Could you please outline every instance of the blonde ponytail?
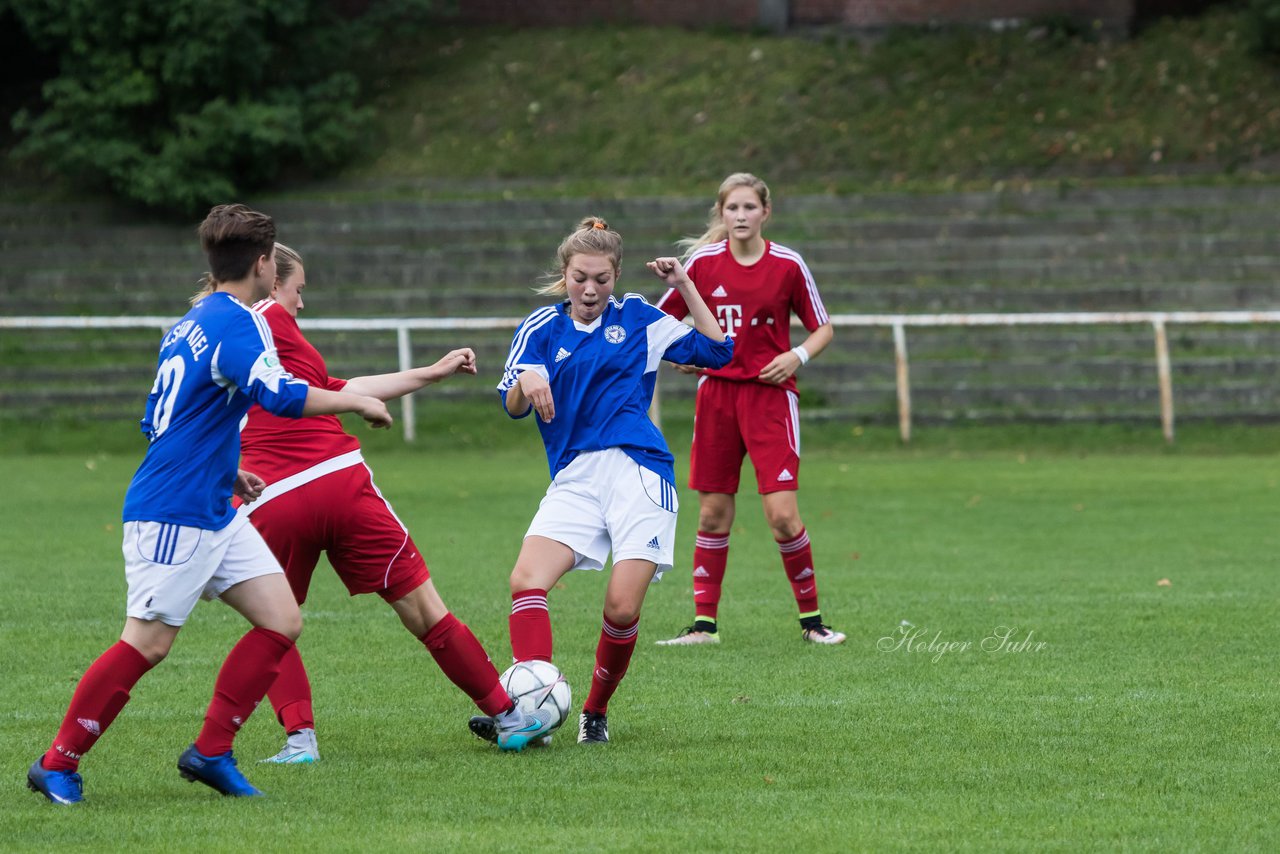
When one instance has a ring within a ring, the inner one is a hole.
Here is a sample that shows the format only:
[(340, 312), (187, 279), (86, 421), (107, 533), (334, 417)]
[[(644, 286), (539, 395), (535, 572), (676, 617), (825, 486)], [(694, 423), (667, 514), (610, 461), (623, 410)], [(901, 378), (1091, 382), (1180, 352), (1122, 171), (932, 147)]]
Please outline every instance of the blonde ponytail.
[(189, 298), (189, 302), (193, 306), (215, 291), (217, 284), (210, 272), (204, 272), (198, 282), (199, 290)]

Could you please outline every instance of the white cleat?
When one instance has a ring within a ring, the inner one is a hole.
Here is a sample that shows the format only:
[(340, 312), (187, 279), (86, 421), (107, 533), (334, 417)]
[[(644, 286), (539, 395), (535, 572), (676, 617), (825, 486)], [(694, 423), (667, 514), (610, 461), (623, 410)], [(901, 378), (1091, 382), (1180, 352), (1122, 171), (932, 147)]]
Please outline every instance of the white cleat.
[(720, 637), (718, 632), (710, 632), (694, 631), (692, 625), (681, 630), (677, 636), (671, 639), (655, 641), (655, 644), (667, 646), (674, 645), (678, 646), (687, 645), (720, 644)]
[(287, 764), (309, 764), (317, 762), (320, 758), (315, 730), (311, 728), (306, 728), (289, 735), (283, 749), (274, 756), (260, 761), (262, 763)]
[(844, 643), (846, 639), (846, 634), (834, 630), (828, 626), (819, 624), (817, 627), (804, 629), (802, 633), (803, 640), (811, 643), (825, 645), (835, 645)]

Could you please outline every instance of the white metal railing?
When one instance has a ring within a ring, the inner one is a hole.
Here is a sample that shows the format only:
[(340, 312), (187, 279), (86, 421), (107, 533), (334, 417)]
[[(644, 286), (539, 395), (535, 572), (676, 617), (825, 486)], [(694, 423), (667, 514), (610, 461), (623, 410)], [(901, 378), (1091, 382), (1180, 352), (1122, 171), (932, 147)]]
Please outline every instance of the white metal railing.
[[(1166, 442), (1174, 441), (1174, 410), (1171, 366), (1166, 328), (1171, 324), (1213, 324), (1246, 325), (1280, 323), (1280, 311), (1186, 311), (1164, 312), (1137, 311), (1131, 312), (934, 314), (915, 315), (879, 315), (845, 314), (830, 316), (834, 327), (879, 327), (892, 329), (895, 352), (899, 429), (903, 442), (911, 441), (911, 400), (906, 327), (931, 327), (1105, 325), (1148, 324), (1153, 328), (1162, 427)], [(399, 370), (409, 370), (412, 365), (411, 331), (439, 331), (516, 329), (522, 318), (487, 318), (434, 318), (300, 319), (299, 324), (303, 330), (350, 331), (394, 331), (397, 337)], [(106, 317), (53, 316), (47, 317), (0, 317), (0, 329), (56, 329), (153, 328), (165, 331), (180, 318), (157, 316)], [(402, 418), (405, 440), (412, 441), (416, 435), (412, 394), (402, 400)]]

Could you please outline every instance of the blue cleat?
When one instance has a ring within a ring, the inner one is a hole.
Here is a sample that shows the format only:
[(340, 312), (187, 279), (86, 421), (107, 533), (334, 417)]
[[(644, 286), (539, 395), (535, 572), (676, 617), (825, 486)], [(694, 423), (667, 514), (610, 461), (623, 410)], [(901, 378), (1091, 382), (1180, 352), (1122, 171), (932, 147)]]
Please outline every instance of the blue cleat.
[(56, 804), (69, 805), (83, 801), (83, 782), (80, 773), (45, 769), (39, 759), (30, 768), (27, 777), (28, 788), (43, 795), (50, 801)]
[(538, 709), (533, 711), (523, 711), (523, 718), (517, 726), (509, 728), (497, 726), (496, 739), (499, 748), (504, 751), (520, 751), (531, 743), (546, 743), (542, 741), (555, 727), (556, 721), (552, 711), (548, 709)]
[(231, 750), (214, 757), (205, 756), (196, 750), (194, 743), (182, 753), (177, 764), (178, 770), (183, 778), (192, 782), (199, 781), (226, 796), (244, 797), (263, 796), (264, 793), (252, 786), (238, 769)]
[[(494, 717), (481, 715), (471, 717), (468, 722), (469, 729), (476, 737), (488, 742), (496, 744), (498, 739), (498, 723)], [(551, 746), (552, 734), (546, 734), (531, 742), (532, 746), (541, 747)]]

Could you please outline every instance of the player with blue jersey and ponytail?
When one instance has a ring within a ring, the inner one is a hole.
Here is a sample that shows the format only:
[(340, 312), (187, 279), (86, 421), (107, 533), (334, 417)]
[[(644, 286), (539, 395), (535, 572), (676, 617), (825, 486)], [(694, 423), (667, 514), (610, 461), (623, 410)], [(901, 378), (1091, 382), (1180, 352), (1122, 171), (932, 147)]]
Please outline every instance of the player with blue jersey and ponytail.
[[(734, 349), (676, 258), (659, 258), (646, 265), (657, 277), (684, 294), (693, 328), (668, 316), (636, 294), (615, 295), (622, 254), (622, 238), (601, 219), (588, 217), (562, 242), (558, 254), (560, 280), (538, 292), (565, 300), (533, 312), (518, 327), (498, 390), (509, 416), (520, 419), (534, 413), (545, 446), (552, 481), (527, 532), (510, 579), (512, 609), (509, 623), (514, 660), (552, 660), (552, 634), (546, 593), (572, 569), (602, 570), (612, 554), (612, 566), (605, 596), (603, 620), (591, 685), (579, 722), (578, 742), (608, 742), (606, 706), (628, 668), (637, 640), (640, 611), (649, 584), (672, 565), (677, 509), (673, 458), (660, 431), (648, 417), (660, 360), (716, 368), (729, 363)], [(490, 717), (471, 718), (472, 732), (509, 749)]]

